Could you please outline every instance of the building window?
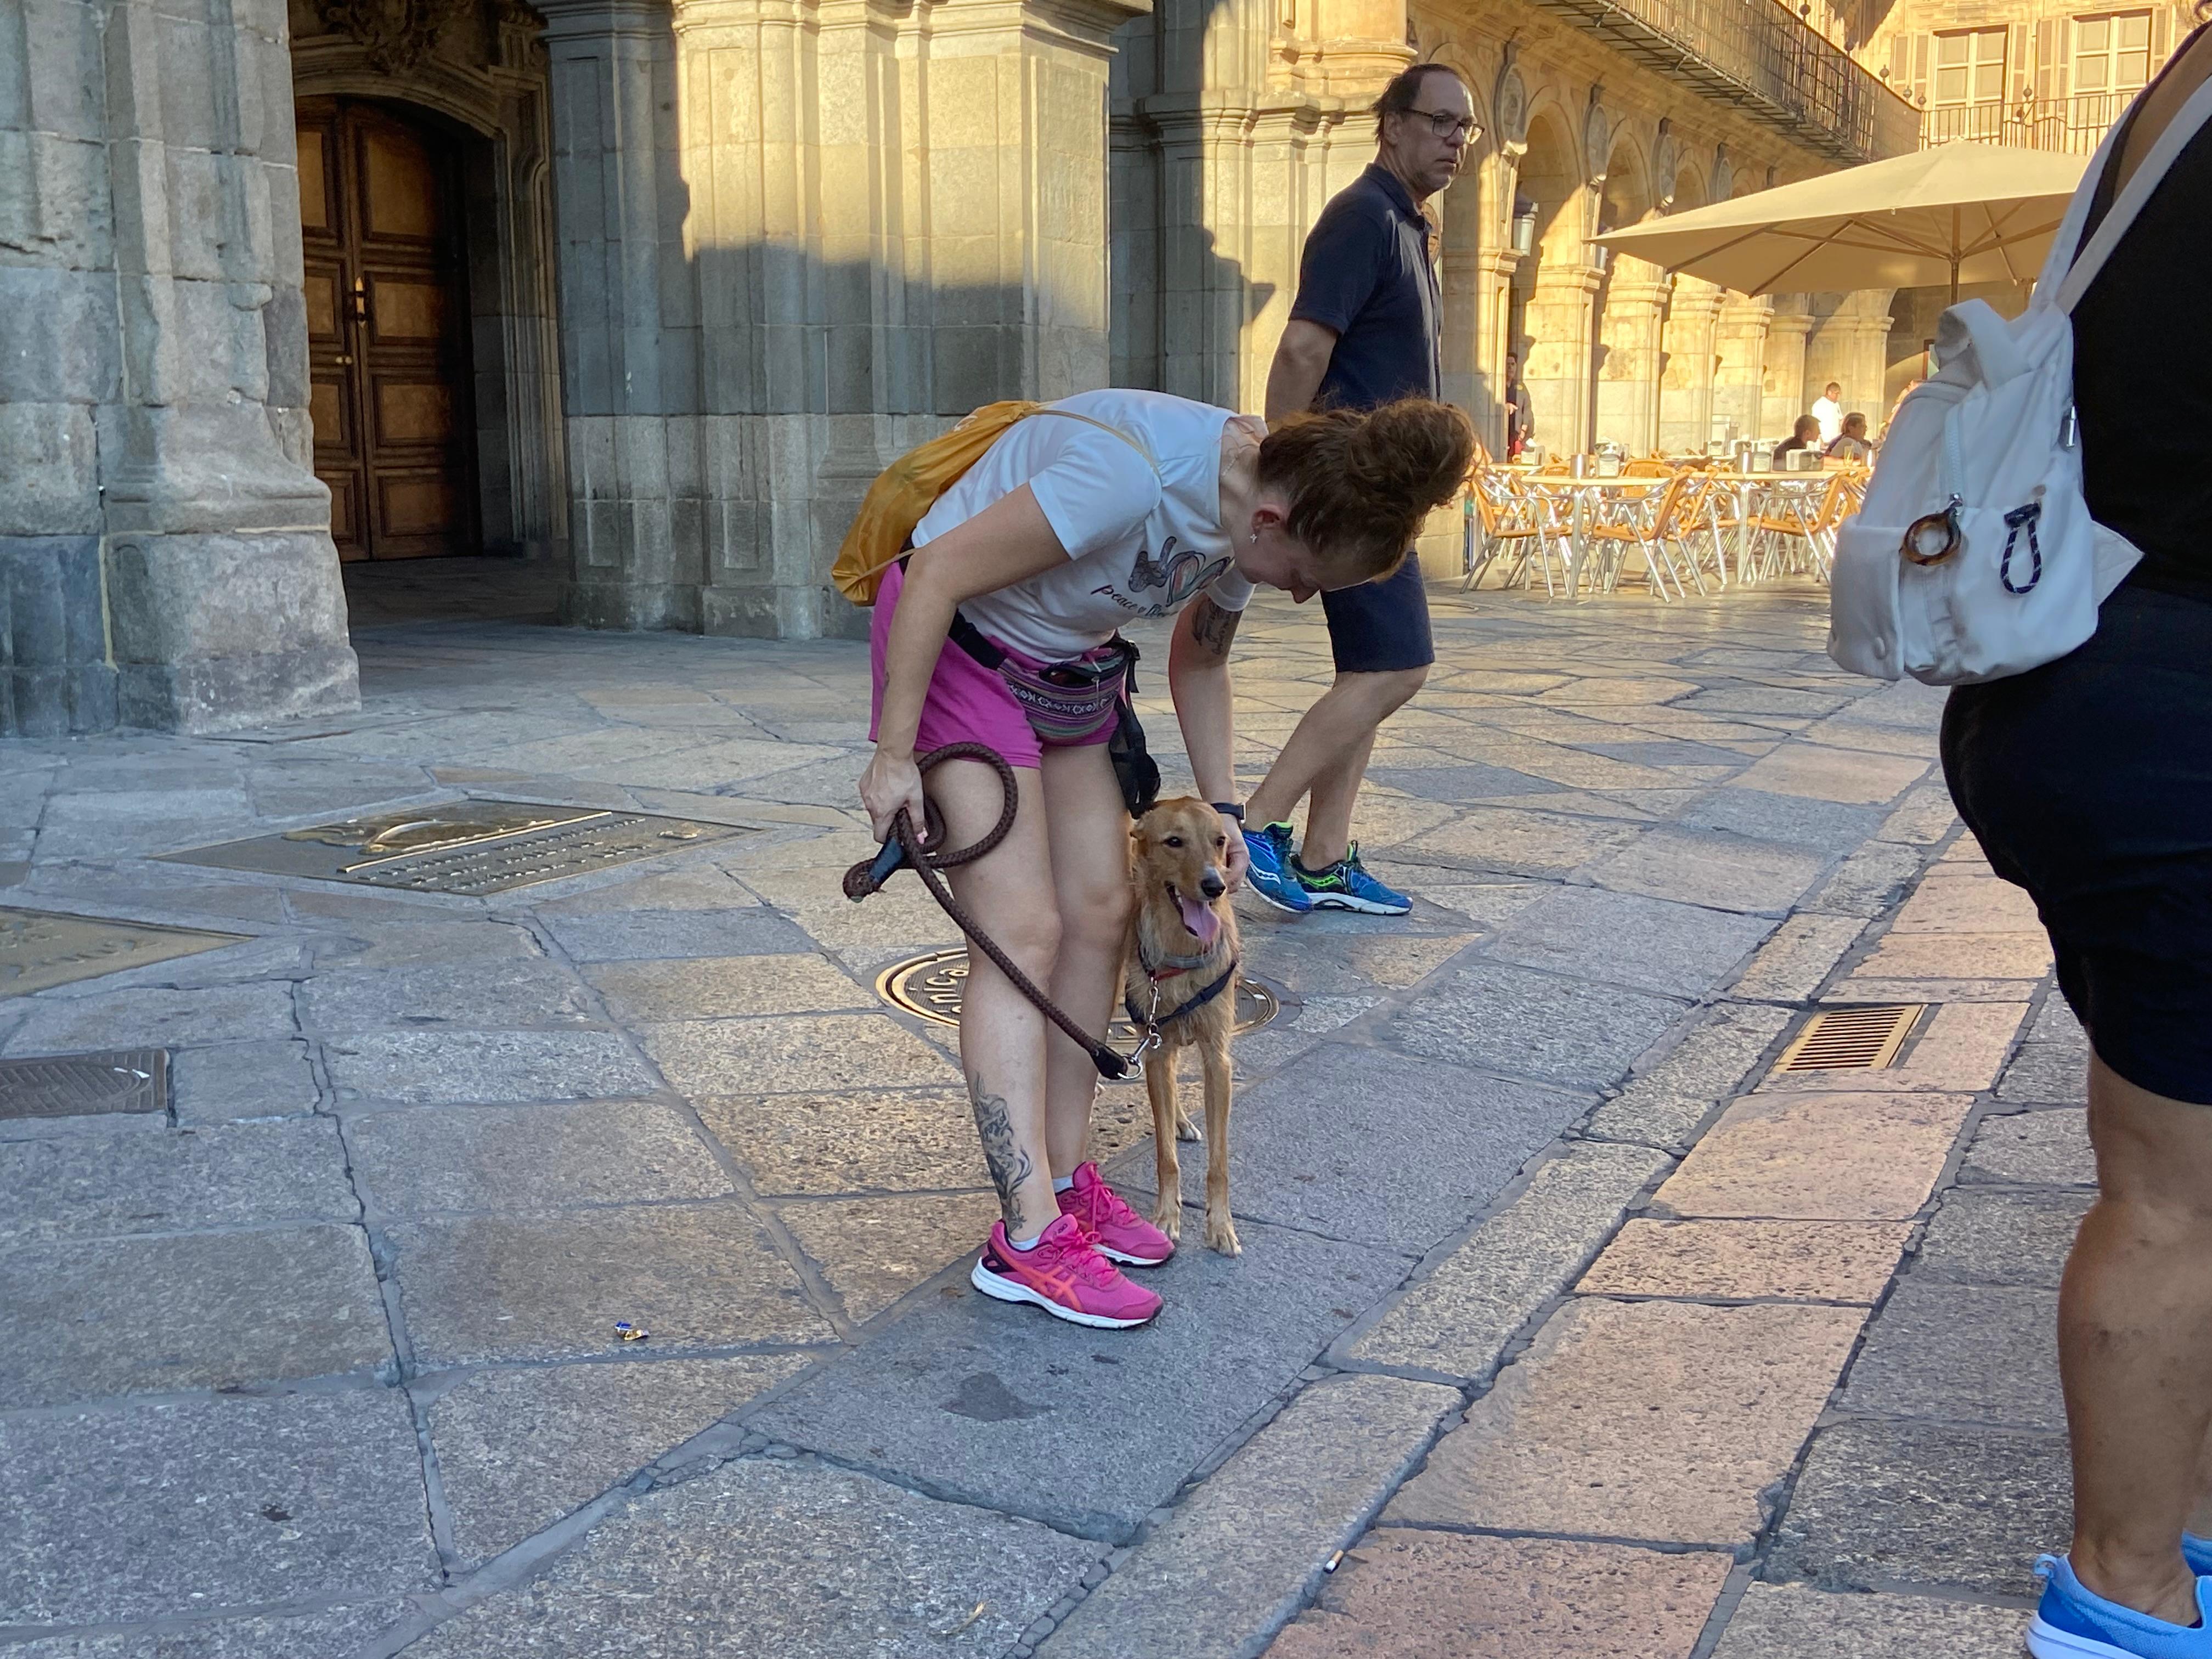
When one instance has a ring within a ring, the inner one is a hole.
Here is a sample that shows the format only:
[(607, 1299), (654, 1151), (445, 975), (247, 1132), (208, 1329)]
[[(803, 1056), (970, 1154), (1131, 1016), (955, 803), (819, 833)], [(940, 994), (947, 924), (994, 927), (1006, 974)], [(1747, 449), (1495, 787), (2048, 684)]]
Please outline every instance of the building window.
[(2148, 10), (2077, 17), (2073, 21), (2072, 88), (2076, 94), (2132, 94), (2148, 84), (2150, 70), (2151, 15)]
[(2004, 100), (2008, 28), (2001, 27), (1938, 33), (1936, 39), (1936, 59), (1932, 103), (1940, 107), (2002, 104)]

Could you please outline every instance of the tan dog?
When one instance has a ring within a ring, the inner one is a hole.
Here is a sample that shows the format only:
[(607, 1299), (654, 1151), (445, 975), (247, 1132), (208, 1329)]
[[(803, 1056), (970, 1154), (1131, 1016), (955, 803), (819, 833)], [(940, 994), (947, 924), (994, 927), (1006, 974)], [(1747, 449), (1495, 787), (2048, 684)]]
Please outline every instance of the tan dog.
[(1227, 1132), (1231, 1103), (1231, 1041), (1235, 1017), (1234, 977), (1240, 956), (1237, 925), (1224, 891), (1225, 835), (1218, 813), (1204, 800), (1185, 797), (1163, 799), (1131, 828), (1131, 857), (1135, 908), (1123, 959), (1123, 1006), (1140, 1030), (1156, 1023), (1162, 1042), (1146, 1056), (1144, 1070), (1154, 1120), (1158, 1197), (1152, 1219), (1170, 1237), (1178, 1237), (1181, 1218), (1178, 1137), (1198, 1139), (1177, 1099), (1176, 1061), (1182, 1048), (1197, 1048), (1203, 1070), (1207, 1160), (1206, 1243), (1213, 1250), (1236, 1256), (1241, 1249), (1230, 1208)]

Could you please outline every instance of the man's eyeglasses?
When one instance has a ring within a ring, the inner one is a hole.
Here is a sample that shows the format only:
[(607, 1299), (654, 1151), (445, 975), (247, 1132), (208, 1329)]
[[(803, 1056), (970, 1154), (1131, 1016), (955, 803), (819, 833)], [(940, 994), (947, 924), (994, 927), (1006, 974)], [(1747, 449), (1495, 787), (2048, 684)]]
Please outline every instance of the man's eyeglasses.
[(1408, 107), (1400, 112), (1411, 118), (1417, 117), (1425, 120), (1437, 138), (1464, 143), (1472, 142), (1480, 132), (1480, 124), (1471, 118), (1461, 118), (1448, 111), (1430, 111)]

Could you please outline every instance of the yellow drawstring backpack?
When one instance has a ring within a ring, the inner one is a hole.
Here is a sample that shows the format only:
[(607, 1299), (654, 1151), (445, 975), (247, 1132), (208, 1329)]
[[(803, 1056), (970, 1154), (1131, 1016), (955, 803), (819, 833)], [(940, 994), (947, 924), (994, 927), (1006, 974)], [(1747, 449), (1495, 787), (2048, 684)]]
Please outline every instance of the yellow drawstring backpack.
[(1115, 427), (1070, 410), (1052, 410), (1036, 401), (1006, 400), (981, 406), (945, 433), (906, 453), (882, 471), (870, 487), (842, 544), (830, 575), (838, 591), (859, 607), (874, 605), (884, 571), (900, 557), (913, 531), (936, 502), (988, 450), (999, 436), (1021, 420), (1040, 413), (1062, 415), (1113, 433), (1152, 460), (1141, 445)]

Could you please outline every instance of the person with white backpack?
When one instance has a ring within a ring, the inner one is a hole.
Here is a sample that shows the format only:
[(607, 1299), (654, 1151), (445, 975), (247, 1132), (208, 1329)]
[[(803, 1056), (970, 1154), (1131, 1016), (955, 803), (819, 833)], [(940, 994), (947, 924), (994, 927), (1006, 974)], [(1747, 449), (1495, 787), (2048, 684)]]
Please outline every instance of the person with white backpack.
[(2059, 1300), (2059, 1352), (2073, 1454), (2075, 1524), (2069, 1553), (2037, 1562), (2045, 1589), (2026, 1640), (2040, 1659), (2212, 1659), (2212, 31), (2199, 28), (2106, 140), (2061, 228), (2028, 313), (2009, 325), (1974, 301), (1946, 313), (1936, 376), (1902, 404), (1862, 513), (1840, 535), (1831, 651), (1846, 667), (1955, 685), (1943, 720), (1942, 757), (1953, 796), (1996, 872), (2033, 896), (2054, 945), (2060, 989), (2088, 1031), (2088, 1121), (2100, 1188), (2068, 1262)]

